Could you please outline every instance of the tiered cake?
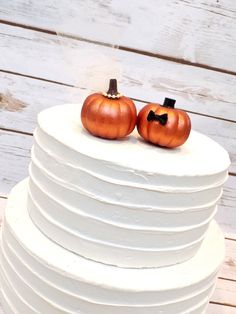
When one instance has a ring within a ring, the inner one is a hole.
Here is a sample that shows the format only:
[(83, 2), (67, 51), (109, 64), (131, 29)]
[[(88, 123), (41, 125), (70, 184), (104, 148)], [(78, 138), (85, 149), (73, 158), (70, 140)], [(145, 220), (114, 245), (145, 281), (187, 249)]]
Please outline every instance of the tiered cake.
[(76, 105), (64, 105), (48, 109), (39, 114), (38, 127), (35, 132), (29, 178), (17, 185), (10, 195), (2, 230), (0, 271), (1, 275), (1, 301), (6, 313), (41, 313), (45, 314), (60, 313), (102, 314), (154, 314), (203, 313), (206, 307), (214, 287), (218, 269), (224, 258), (224, 239), (217, 225), (213, 220), (216, 210), (217, 203), (222, 193), (222, 186), (227, 178), (227, 172), (230, 162), (227, 152), (219, 145), (207, 137), (193, 131), (184, 146), (172, 150), (159, 148), (145, 142), (135, 133), (122, 140), (112, 141), (96, 138), (87, 133), (80, 124), (80, 108)]

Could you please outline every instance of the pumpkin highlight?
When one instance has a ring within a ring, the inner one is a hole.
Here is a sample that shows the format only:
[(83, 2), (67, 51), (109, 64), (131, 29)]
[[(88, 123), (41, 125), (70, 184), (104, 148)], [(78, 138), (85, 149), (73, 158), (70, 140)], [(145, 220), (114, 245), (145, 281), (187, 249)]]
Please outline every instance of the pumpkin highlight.
[(186, 141), (189, 136), (191, 129), (191, 122), (189, 117), (185, 111), (178, 109), (174, 109), (175, 100), (169, 98), (165, 98), (163, 105), (151, 103), (142, 108), (138, 115), (137, 122), (137, 129), (140, 135), (147, 141), (159, 146), (171, 148), (177, 147), (181, 145)]
[(137, 117), (137, 113), (136, 108), (132, 100), (127, 97), (123, 96), (118, 92), (117, 87), (117, 83), (116, 79), (111, 79), (108, 91), (105, 93), (96, 93), (89, 95), (85, 100), (81, 112), (81, 120), (83, 125), (85, 129), (95, 136), (108, 139), (117, 139), (122, 138), (126, 136), (132, 132), (136, 124)]

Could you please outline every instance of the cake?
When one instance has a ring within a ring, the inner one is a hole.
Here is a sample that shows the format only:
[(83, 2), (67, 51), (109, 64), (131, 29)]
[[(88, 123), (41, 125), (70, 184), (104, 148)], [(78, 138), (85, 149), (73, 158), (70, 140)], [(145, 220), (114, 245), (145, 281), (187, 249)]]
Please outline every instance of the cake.
[(84, 130), (80, 122), (80, 107), (74, 103), (50, 108), (40, 113), (38, 117), (38, 126), (35, 131), (28, 178), (18, 184), (11, 192), (5, 214), (2, 230), (0, 271), (1, 301), (6, 314), (14, 313), (25, 314), (31, 313), (132, 314), (151, 314), (204, 313), (215, 285), (218, 270), (224, 258), (224, 238), (214, 218), (222, 191), (222, 186), (227, 178), (230, 161), (227, 153), (219, 144), (202, 134), (192, 131), (188, 140), (183, 146), (175, 149), (163, 149), (144, 142), (135, 132), (125, 139), (113, 141), (94, 137)]

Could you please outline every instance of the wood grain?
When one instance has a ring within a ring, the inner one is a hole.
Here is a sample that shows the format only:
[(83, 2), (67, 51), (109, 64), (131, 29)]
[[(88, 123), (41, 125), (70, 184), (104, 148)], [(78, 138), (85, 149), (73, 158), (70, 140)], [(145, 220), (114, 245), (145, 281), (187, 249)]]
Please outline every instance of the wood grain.
[[(32, 133), (36, 125), (36, 118), (38, 112), (51, 106), (67, 103), (80, 99), (80, 89), (71, 88), (66, 86), (60, 85), (39, 80), (0, 72), (0, 93), (3, 95), (9, 95), (15, 99), (14, 104), (15, 111), (10, 110), (4, 102), (4, 100), (0, 101), (0, 128), (5, 128), (15, 130), (22, 132)], [(20, 103), (24, 103), (24, 108), (18, 105)]]
[(236, 6), (235, 1), (226, 0), (222, 1), (205, 0), (201, 1), (195, 0), (169, 0), (165, 1), (159, 0), (139, 0), (133, 1), (117, 0), (107, 1), (85, 0), (71, 0), (69, 6), (66, 0), (60, 1), (60, 7), (54, 0), (42, 1), (33, 0), (29, 1), (19, 0), (1, 2), (0, 19), (46, 30), (51, 30), (66, 33), (80, 38), (125, 47), (166, 57), (171, 57), (179, 61), (183, 60), (196, 64), (206, 65), (236, 72), (236, 65), (234, 61), (236, 57)]
[(134, 53), (126, 51), (122, 51), (85, 42), (66, 38), (62, 40), (66, 48), (62, 49), (56, 36), (25, 29), (0, 24), (0, 47), (1, 51), (0, 70), (11, 71), (41, 79), (53, 81), (64, 84), (79, 86), (81, 95), (85, 95), (88, 90), (102, 90), (107, 87), (107, 81), (111, 76), (120, 77), (120, 90), (128, 96), (142, 101), (162, 102), (165, 96), (176, 98), (179, 107), (193, 112), (212, 116), (224, 119), (236, 121), (236, 76), (212, 71)]
[(207, 135), (219, 143), (229, 152), (231, 160), (231, 164), (230, 171), (236, 173), (236, 124), (229, 122), (210, 118), (201, 116), (194, 114), (190, 114), (193, 129), (201, 132)]
[(0, 150), (0, 196), (7, 196), (12, 187), (18, 182), (24, 178), (28, 176), (28, 166), (30, 159), (30, 151), (33, 141), (32, 136), (25, 135), (2, 131), (0, 129), (0, 139), (1, 143)]
[(236, 287), (236, 286), (235, 282), (227, 280), (218, 280), (216, 288), (213, 295), (211, 299), (212, 301), (230, 306), (235, 306)]
[(210, 303), (208, 306), (207, 311), (206, 309), (206, 314), (236, 314), (236, 307), (222, 306), (224, 305), (218, 304), (214, 304)]
[[(227, 237), (236, 239), (236, 197), (235, 199), (236, 191), (236, 176), (229, 176), (227, 183), (224, 187), (224, 195), (222, 199), (221, 197), (220, 204), (220, 208), (217, 213), (216, 217), (217, 221), (220, 221), (222, 230), (224, 231)], [(235, 271), (235, 277), (231, 277), (236, 279), (236, 268)], [(236, 253), (235, 251), (234, 257), (236, 260)]]
[(5, 314), (1, 306), (0, 304), (0, 314)]
[[(222, 278), (227, 279), (230, 281), (234, 282), (235, 288), (233, 289), (236, 289), (236, 249), (236, 243), (235, 239), (226, 239), (225, 243), (226, 249), (225, 248), (226, 251), (225, 260), (219, 273), (219, 277)], [(219, 219), (218, 222), (219, 222), (221, 227), (222, 227), (221, 222)]]
[(3, 198), (0, 197), (0, 226), (1, 226), (3, 215), (3, 213), (7, 203), (7, 199)]

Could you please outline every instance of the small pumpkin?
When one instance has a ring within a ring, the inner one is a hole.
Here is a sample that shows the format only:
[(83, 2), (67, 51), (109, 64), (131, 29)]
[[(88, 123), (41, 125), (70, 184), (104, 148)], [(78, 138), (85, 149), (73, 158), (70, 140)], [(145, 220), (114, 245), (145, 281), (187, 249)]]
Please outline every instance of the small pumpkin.
[(108, 139), (115, 139), (122, 138), (126, 136), (132, 132), (136, 124), (137, 117), (137, 113), (135, 105), (133, 101), (127, 97), (123, 96), (118, 92), (117, 87), (117, 79), (111, 79), (108, 91), (105, 93), (96, 93), (89, 95), (85, 100), (81, 112), (81, 118), (83, 126), (87, 130), (92, 134), (96, 136)]
[(142, 108), (138, 115), (137, 122), (137, 129), (140, 135), (147, 141), (159, 146), (167, 147), (172, 148), (177, 147), (181, 145), (186, 141), (189, 136), (191, 128), (191, 122), (189, 117), (185, 111), (179, 109), (175, 109), (174, 106), (176, 101), (169, 98), (165, 98), (163, 105), (151, 103)]

